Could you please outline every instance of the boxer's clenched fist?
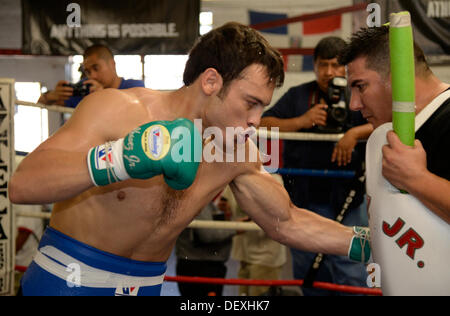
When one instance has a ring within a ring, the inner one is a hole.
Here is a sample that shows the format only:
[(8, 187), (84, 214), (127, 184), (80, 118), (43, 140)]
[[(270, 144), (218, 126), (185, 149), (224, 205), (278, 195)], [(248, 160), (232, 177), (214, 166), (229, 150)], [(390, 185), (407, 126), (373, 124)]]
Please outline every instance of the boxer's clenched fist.
[(132, 178), (139, 179), (148, 179), (160, 174), (164, 175), (165, 182), (174, 189), (179, 190), (186, 189), (194, 182), (200, 159), (195, 159), (201, 152), (202, 142), (200, 134), (192, 122), (187, 119), (182, 118), (172, 121), (157, 121), (145, 124), (140, 126), (121, 139), (91, 148), (87, 157), (89, 170), (93, 183), (98, 186), (105, 185)]

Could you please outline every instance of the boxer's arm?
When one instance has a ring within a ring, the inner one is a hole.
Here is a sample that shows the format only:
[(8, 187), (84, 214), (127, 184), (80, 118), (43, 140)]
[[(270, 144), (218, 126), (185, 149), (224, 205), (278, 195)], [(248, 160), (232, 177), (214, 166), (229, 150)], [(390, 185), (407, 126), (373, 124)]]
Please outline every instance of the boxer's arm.
[(9, 198), (13, 203), (24, 204), (43, 204), (56, 202), (70, 198), (88, 189), (93, 186), (87, 167), (86, 155), (90, 148), (103, 142), (124, 136), (129, 131), (124, 128), (123, 121), (127, 119), (136, 119), (136, 115), (143, 117), (147, 114), (137, 111), (129, 111), (130, 96), (113, 88), (88, 96), (83, 99), (70, 119), (55, 133), (25, 158), (14, 173), (9, 183)]
[(44, 145), (43, 148), (38, 148), (24, 159), (13, 175), (9, 183), (9, 198), (13, 203), (24, 204), (44, 204), (56, 202), (72, 197), (89, 188), (91, 184), (87, 167), (82, 165), (85, 160), (85, 154), (77, 152), (70, 152), (66, 150), (54, 148), (47, 148)]
[(320, 216), (307, 210), (299, 208), (293, 205), (285, 188), (268, 174), (260, 171), (256, 165), (251, 171), (242, 174), (235, 178), (231, 184), (232, 190), (239, 204), (252, 218), (271, 238), (291, 247), (313, 252), (319, 252), (347, 256), (353, 235), (352, 228), (344, 226), (336, 222)]

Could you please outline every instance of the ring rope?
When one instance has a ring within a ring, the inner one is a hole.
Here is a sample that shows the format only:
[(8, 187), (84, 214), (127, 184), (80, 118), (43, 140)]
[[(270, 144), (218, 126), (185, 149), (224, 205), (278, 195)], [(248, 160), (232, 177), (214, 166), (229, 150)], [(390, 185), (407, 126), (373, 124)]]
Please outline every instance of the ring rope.
[[(180, 276), (165, 276), (164, 280), (168, 282), (202, 283), (207, 284), (237, 285), (258, 286), (302, 286), (305, 281), (300, 279), (294, 280), (264, 280), (232, 279), (228, 279), (204, 277)], [(315, 281), (312, 286), (315, 288), (334, 291), (356, 294), (360, 294), (381, 296), (383, 292), (379, 289), (335, 284), (326, 282)]]
[(315, 177), (338, 178), (353, 178), (357, 175), (355, 171), (347, 170), (332, 170), (326, 169), (322, 170), (318, 169), (307, 169), (285, 168), (277, 168), (279, 169), (266, 168), (266, 171), (270, 173), (276, 173), (282, 175), (306, 176)]
[(55, 105), (47, 105), (40, 103), (36, 103), (18, 100), (16, 100), (16, 104), (19, 105), (35, 107), (40, 107), (38, 108), (46, 109), (52, 111), (64, 113), (73, 113), (75, 109), (73, 108)]
[(313, 141), (326, 141), (337, 142), (343, 137), (344, 133), (336, 134), (326, 134), (316, 133), (294, 132), (273, 132), (266, 129), (260, 129), (257, 129), (257, 133), (260, 137), (273, 139), (274, 138), (282, 140), (290, 140)]
[[(193, 220), (188, 226), (189, 228), (210, 229), (238, 230), (239, 231), (260, 231), (262, 230), (256, 223), (252, 222), (226, 221), (202, 220)], [(50, 219), (52, 213), (46, 212), (38, 212), (26, 210), (15, 210), (16, 216), (29, 217), (39, 218), (46, 219)]]
[[(274, 138), (282, 140), (291, 140), (314, 141), (326, 141), (337, 142), (342, 138), (344, 134), (324, 134), (314, 133), (292, 132), (272, 132), (265, 129), (258, 129), (257, 132), (260, 137), (273, 139)], [(18, 100), (16, 100), (16, 104), (19, 105), (37, 107), (53, 111), (64, 113), (73, 113), (75, 109), (67, 107), (54, 105), (47, 105), (40, 103), (36, 103)]]
[(252, 222), (225, 221), (216, 220), (193, 220), (188, 226), (189, 228), (208, 229), (222, 229), (227, 230), (248, 231), (260, 231), (262, 230), (256, 223)]

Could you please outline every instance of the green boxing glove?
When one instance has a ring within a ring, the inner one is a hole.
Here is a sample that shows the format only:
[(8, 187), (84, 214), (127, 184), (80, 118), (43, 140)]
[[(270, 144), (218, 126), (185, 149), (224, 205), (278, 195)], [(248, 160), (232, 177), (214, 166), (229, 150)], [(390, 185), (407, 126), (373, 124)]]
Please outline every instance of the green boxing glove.
[(202, 139), (195, 125), (188, 119), (181, 118), (173, 121), (158, 121), (147, 123), (138, 127), (123, 138), (91, 148), (87, 156), (88, 168), (93, 183), (97, 186), (102, 186), (132, 178), (137, 179), (147, 179), (162, 174), (166, 183), (172, 188), (178, 190), (186, 189), (194, 182), (202, 153)]
[(348, 256), (351, 260), (364, 263), (367, 263), (372, 260), (370, 242), (370, 229), (367, 227), (362, 227), (354, 226), (353, 229), (354, 235), (351, 241), (350, 246), (348, 252)]

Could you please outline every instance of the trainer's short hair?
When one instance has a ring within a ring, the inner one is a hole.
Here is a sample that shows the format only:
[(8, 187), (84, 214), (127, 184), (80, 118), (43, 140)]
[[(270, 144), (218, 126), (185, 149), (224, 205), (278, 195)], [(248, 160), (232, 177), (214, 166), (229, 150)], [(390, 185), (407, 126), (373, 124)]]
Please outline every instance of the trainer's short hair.
[[(390, 61), (389, 38), (389, 26), (382, 26), (378, 27), (363, 28), (356, 32), (351, 36), (349, 44), (346, 47), (338, 56), (339, 63), (346, 65), (360, 57), (366, 57), (366, 67), (377, 72), (384, 77), (387, 77), (390, 73)], [(417, 75), (431, 72), (422, 49), (414, 42), (414, 47), (415, 69)]]
[(183, 78), (184, 84), (187, 86), (191, 85), (207, 68), (215, 68), (222, 77), (223, 81), (224, 90), (231, 81), (239, 77), (244, 69), (253, 64), (259, 64), (265, 66), (270, 80), (274, 82), (276, 87), (282, 86), (284, 79), (284, 65), (283, 60), (280, 54), (276, 49), (272, 48), (266, 39), (257, 31), (248, 26), (235, 22), (230, 22), (218, 28), (214, 29), (202, 36), (190, 51), (188, 60), (184, 71)]

